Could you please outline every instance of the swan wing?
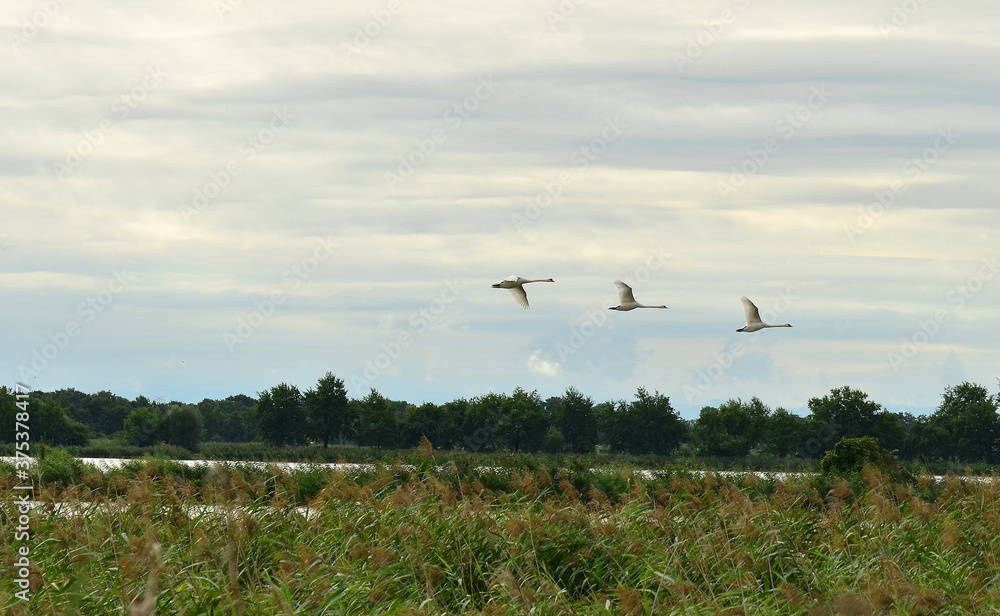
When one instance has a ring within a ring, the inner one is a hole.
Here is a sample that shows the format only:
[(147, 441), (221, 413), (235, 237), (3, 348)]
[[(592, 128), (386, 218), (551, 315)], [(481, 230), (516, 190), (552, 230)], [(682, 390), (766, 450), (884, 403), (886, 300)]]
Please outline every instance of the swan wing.
[(745, 296), (740, 298), (744, 308), (747, 326), (748, 325), (760, 324), (762, 322), (760, 318), (758, 308)]
[(526, 293), (522, 286), (516, 286), (509, 289), (516, 302), (524, 309), (528, 309), (529, 305)]
[(616, 280), (614, 284), (615, 284), (619, 291), (620, 303), (622, 305), (636, 303), (632, 289), (626, 284), (620, 280)]

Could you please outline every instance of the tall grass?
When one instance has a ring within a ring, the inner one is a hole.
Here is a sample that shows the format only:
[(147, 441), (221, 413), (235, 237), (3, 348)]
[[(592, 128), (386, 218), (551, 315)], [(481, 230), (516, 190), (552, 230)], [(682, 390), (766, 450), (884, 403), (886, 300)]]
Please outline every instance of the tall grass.
[[(924, 475), (912, 486), (896, 486), (875, 471), (851, 480), (804, 477), (779, 480), (674, 472), (647, 479), (627, 469), (603, 472), (538, 464), (496, 469), (464, 468), (454, 461), (415, 468), (390, 463), (356, 475), (319, 468), (292, 473), (236, 466), (194, 470), (155, 459), (104, 473), (86, 465), (51, 459), (39, 468), (41, 507), (33, 512), (31, 551), (38, 586), (27, 604), (13, 597), (13, 494), (5, 489), (0, 541), (6, 573), (0, 581), (0, 604), (5, 614), (452, 614), (983, 614), (1000, 611), (1000, 482), (966, 482), (954, 476), (941, 484)], [(0, 465), (0, 486), (13, 486), (12, 467)], [(82, 509), (72, 513), (53, 503), (76, 503)]]

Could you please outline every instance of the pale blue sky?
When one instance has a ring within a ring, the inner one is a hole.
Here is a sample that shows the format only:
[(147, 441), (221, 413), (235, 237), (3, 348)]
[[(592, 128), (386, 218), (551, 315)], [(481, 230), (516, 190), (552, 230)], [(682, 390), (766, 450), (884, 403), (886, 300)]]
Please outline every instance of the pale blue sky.
[[(0, 8), (0, 100), (5, 148), (0, 155), (0, 280), (4, 286), (7, 332), (0, 363), (5, 380), (44, 390), (68, 387), (191, 401), (259, 391), (284, 381), (307, 389), (328, 370), (347, 380), (353, 398), (373, 387), (392, 399), (439, 402), (522, 386), (547, 398), (573, 386), (596, 400), (630, 398), (639, 385), (668, 395), (685, 416), (730, 397), (760, 397), (768, 406), (794, 409), (842, 384), (861, 389), (894, 412), (933, 410), (944, 388), (968, 379), (996, 390), (1000, 367), (997, 181), (1000, 169), (1000, 7), (992, 2), (641, 2), (386, 2), (338, 3), (236, 1), (43, 3), (17, 0)], [(743, 336), (742, 294), (751, 297), (768, 317), (795, 326)], [(530, 311), (489, 285), (511, 274), (557, 282), (529, 285)], [(637, 300), (671, 308), (614, 313), (616, 277), (634, 283)]]

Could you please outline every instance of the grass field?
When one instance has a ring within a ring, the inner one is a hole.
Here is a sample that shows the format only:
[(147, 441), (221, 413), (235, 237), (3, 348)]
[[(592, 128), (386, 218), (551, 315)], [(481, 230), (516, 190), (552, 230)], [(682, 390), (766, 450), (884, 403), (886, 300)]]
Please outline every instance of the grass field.
[(916, 485), (894, 485), (874, 471), (850, 480), (814, 476), (763, 480), (753, 476), (698, 475), (680, 471), (645, 479), (626, 468), (598, 471), (527, 465), (492, 471), (430, 458), (415, 469), (390, 464), (350, 475), (324, 468), (288, 473), (276, 468), (190, 468), (164, 461), (145, 461), (106, 473), (57, 456), (39, 466), (35, 499), (44, 503), (32, 512), (30, 601), (15, 598), (15, 565), (13, 467), (0, 465), (0, 485), (6, 486), (0, 532), (5, 573), (0, 583), (0, 600), (4, 614), (734, 614), (984, 614), (1000, 612), (1000, 484), (995, 476), (979, 481), (920, 479)]

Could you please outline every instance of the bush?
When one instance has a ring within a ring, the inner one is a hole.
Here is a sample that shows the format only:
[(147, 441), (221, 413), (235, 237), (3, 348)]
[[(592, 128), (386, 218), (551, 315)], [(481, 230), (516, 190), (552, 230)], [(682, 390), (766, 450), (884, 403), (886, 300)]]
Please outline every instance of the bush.
[(912, 474), (903, 467), (892, 452), (880, 449), (877, 438), (866, 436), (857, 438), (842, 438), (824, 457), (821, 463), (821, 475), (853, 476), (860, 475), (866, 464), (878, 470), (895, 482), (902, 483), (914, 481)]
[(43, 484), (49, 483), (64, 487), (79, 484), (83, 471), (83, 464), (62, 449), (53, 449), (35, 459), (38, 469), (40, 480)]

